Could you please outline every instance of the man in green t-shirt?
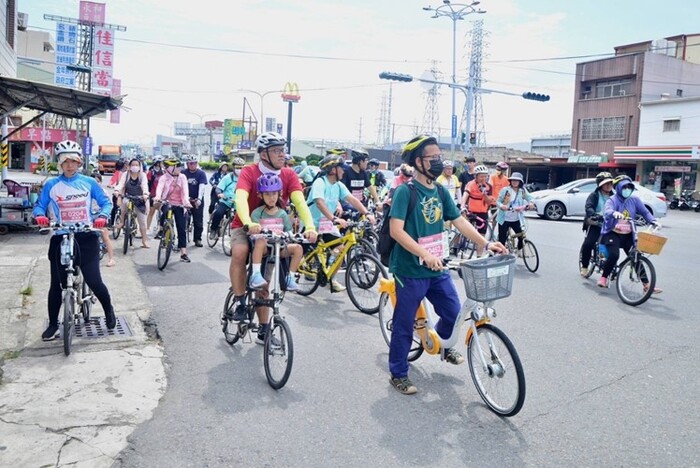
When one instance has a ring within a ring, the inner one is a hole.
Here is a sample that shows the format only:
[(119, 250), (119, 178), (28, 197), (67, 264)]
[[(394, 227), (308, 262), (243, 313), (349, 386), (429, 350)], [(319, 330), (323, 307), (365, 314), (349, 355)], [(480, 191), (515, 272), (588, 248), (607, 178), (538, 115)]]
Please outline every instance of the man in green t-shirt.
[[(436, 185), (435, 180), (443, 171), (440, 149), (435, 138), (422, 135), (411, 139), (405, 146), (402, 156), (403, 162), (415, 168), (414, 182), (417, 198), (416, 208), (408, 213), (411, 189), (406, 183), (396, 188), (390, 213), (390, 233), (397, 243), (390, 256), (390, 271), (394, 276), (396, 284), (396, 299), (389, 356), (389, 365), (392, 385), (400, 392), (406, 394), (416, 393), (417, 389), (408, 378), (408, 355), (412, 340), (415, 315), (421, 301), (427, 297), (440, 317), (435, 329), (442, 339), (451, 336), (461, 306), (456, 289), (448, 271), (443, 268), (442, 260), (448, 256), (447, 233), (444, 228), (444, 221), (452, 221), (454, 226), (465, 236), (477, 244), (495, 252), (506, 253), (507, 249), (501, 243), (490, 243), (461, 215), (451, 196), (439, 193), (445, 189)], [(449, 348), (443, 350), (442, 358), (452, 364), (461, 364), (465, 359), (455, 350)]]

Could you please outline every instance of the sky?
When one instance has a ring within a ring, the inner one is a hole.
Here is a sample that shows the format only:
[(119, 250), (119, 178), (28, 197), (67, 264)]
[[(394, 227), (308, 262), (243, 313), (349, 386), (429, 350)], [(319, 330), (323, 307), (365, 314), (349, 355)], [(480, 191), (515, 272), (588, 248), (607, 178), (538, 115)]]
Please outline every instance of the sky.
[[(170, 135), (174, 123), (241, 117), (244, 96), (258, 115), (261, 105), (260, 97), (244, 89), (267, 93), (262, 102), (265, 117), (274, 117), (286, 127), (287, 107), (278, 93), (288, 81), (298, 83), (302, 100), (293, 106), (293, 138), (372, 144), (377, 141), (382, 95), (389, 91), (389, 82), (378, 78), (379, 72), (388, 71), (421, 76), (435, 59), (443, 80), (449, 81), (452, 67), (452, 21), (447, 17), (434, 18), (422, 7), (442, 5), (442, 1), (398, 0), (283, 0), (218, 1), (152, 0), (107, 0), (106, 22), (128, 27), (116, 35), (114, 76), (122, 79), (122, 92), (126, 95), (120, 125), (92, 119), (93, 145), (137, 143), (149, 149), (154, 143), (156, 134)], [(690, 0), (619, 0), (612, 2), (605, 0), (483, 0), (478, 6), (485, 14), (472, 14), (457, 22), (456, 79), (463, 84), (467, 78), (469, 33), (474, 19), (484, 20), (483, 87), (514, 93), (532, 91), (552, 96), (546, 103), (498, 94), (481, 95), (487, 145), (529, 141), (533, 137), (571, 132), (575, 63), (611, 56), (615, 46), (681, 34), (700, 33), (700, 7)], [(391, 108), (395, 142), (410, 139), (424, 120), (427, 90), (418, 83), (393, 83)], [(55, 23), (42, 19), (45, 13), (77, 18), (79, 0), (19, 0), (18, 10), (29, 14), (29, 27), (55, 30)], [(451, 91), (441, 87), (438, 104), (441, 135), (450, 138)], [(456, 109), (460, 123), (466, 98), (458, 91)]]

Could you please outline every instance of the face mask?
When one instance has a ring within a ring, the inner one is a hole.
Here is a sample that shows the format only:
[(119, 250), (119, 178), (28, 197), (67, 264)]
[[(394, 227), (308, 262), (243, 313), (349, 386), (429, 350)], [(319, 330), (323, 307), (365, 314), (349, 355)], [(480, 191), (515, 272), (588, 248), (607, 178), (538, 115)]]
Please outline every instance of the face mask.
[(438, 177), (442, 174), (443, 170), (443, 163), (441, 159), (433, 159), (435, 160), (431, 160), (431, 162), (429, 170), (428, 169), (429, 174), (433, 176), (433, 178), (437, 178)]
[(621, 191), (622, 198), (629, 198), (631, 195), (633, 191), (632, 189), (626, 188)]
[(130, 171), (133, 173), (138, 173), (140, 171), (140, 167), (132, 166), (131, 168), (130, 166)]

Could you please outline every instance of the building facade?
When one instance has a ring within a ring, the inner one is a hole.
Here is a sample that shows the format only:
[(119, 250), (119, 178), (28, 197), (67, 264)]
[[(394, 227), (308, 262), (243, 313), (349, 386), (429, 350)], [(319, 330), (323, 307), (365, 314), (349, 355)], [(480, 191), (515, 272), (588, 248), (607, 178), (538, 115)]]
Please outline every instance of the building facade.
[(640, 102), (659, 100), (666, 97), (700, 96), (700, 58), (692, 45), (700, 39), (699, 35), (673, 36), (662, 40), (616, 47), (614, 57), (577, 64), (571, 145), (580, 155), (599, 156), (598, 166), (627, 172), (636, 166), (623, 159), (611, 161), (616, 147), (629, 147), (639, 145), (640, 133)]
[(553, 135), (555, 136), (540, 137), (531, 139), (530, 148), (531, 153), (547, 157), (568, 157), (571, 147), (571, 135)]
[(16, 43), (17, 19), (16, 0), (0, 0), (0, 75), (12, 77), (16, 77), (17, 64)]
[(695, 190), (699, 188), (700, 136), (700, 96), (681, 98), (667, 98), (640, 103), (640, 132), (638, 145), (616, 147), (614, 155), (615, 161), (635, 164), (638, 179), (648, 188), (662, 192), (669, 198), (683, 190)]

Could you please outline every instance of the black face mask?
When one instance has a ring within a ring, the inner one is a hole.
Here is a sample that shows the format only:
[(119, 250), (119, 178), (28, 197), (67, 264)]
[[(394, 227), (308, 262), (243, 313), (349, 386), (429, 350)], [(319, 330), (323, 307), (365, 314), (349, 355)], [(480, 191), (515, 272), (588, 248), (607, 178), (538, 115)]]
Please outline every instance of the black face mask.
[(430, 163), (430, 167), (428, 171), (429, 174), (434, 180), (442, 174), (444, 168), (443, 163), (441, 159), (433, 159)]

